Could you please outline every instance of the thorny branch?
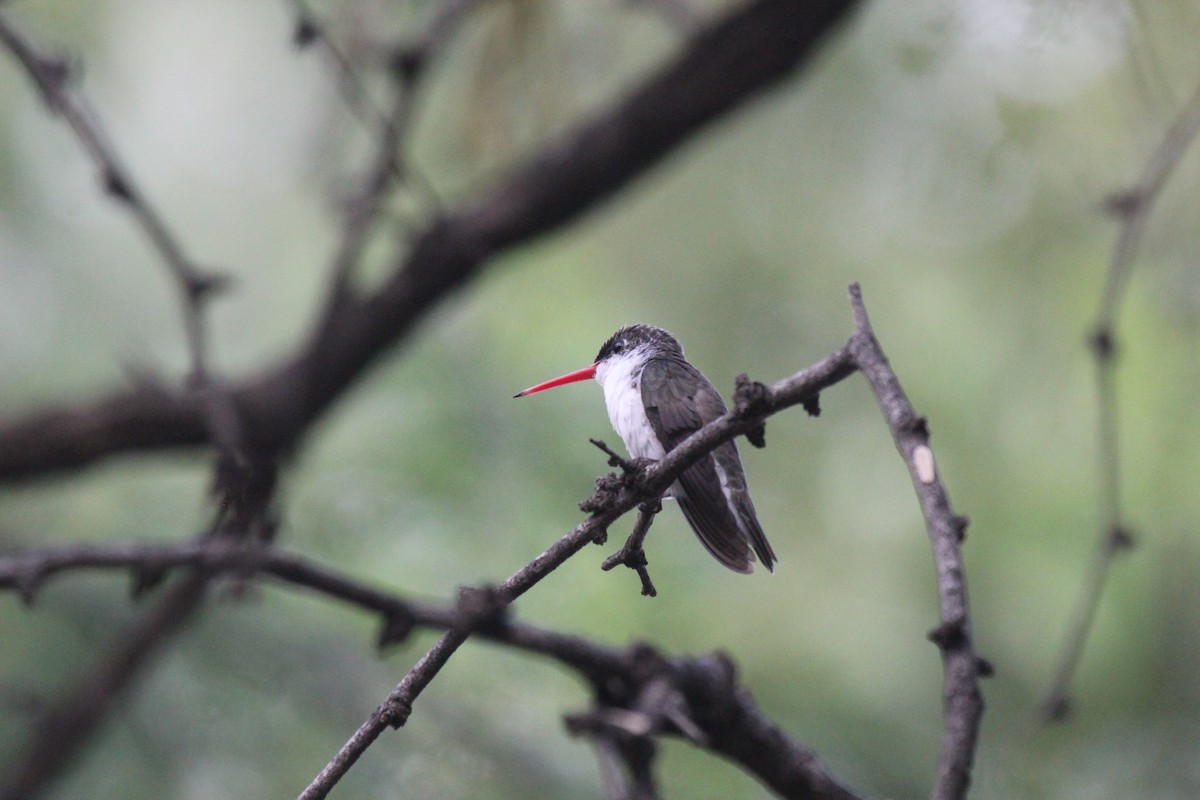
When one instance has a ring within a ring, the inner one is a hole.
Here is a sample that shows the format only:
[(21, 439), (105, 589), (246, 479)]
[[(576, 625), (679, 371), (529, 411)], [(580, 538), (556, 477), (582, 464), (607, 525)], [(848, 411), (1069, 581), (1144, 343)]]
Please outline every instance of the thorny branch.
[(1112, 252), (1097, 320), (1088, 341), (1095, 362), (1098, 406), (1099, 474), (1098, 498), (1102, 514), (1101, 529), (1082, 592), (1072, 617), (1050, 682), (1039, 703), (1038, 716), (1043, 724), (1064, 719), (1071, 711), (1070, 688), (1114, 561), (1134, 545), (1134, 537), (1123, 517), (1115, 370), (1118, 345), (1115, 327), (1117, 311), (1124, 296), (1150, 214), (1170, 176), (1200, 132), (1200, 84), (1150, 156), (1133, 186), (1108, 198), (1107, 209), (1119, 220), (1119, 231)]

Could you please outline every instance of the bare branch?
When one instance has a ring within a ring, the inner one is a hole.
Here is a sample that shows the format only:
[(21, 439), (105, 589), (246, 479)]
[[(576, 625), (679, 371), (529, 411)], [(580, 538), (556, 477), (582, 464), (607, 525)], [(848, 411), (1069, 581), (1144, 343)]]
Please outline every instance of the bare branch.
[(239, 421), (229, 395), (217, 387), (209, 369), (204, 304), (216, 290), (225, 288), (229, 278), (201, 270), (188, 256), (156, 207), (148, 200), (119, 157), (98, 120), (81, 95), (71, 90), (71, 70), (66, 61), (45, 56), (7, 19), (0, 15), (0, 41), (24, 68), (40, 91), (47, 106), (66, 121), (100, 174), (105, 191), (127, 209), (159, 255), (177, 286), (191, 370), (187, 388), (199, 394), (208, 438), (229, 461), (236, 461), (241, 442)]
[(706, 656), (699, 659), (670, 659), (643, 645), (620, 649), (508, 619), (501, 625), (472, 626), (464, 620), (462, 608), (413, 601), (369, 585), (269, 544), (210, 538), (196, 543), (152, 546), (142, 544), (78, 545), (0, 558), (0, 588), (39, 584), (49, 576), (79, 569), (131, 569), (136, 584), (163, 570), (193, 569), (211, 578), (222, 572), (245, 578), (261, 573), (286, 585), (307, 589), (379, 615), (388, 629), (401, 634), (386, 641), (391, 645), (417, 626), (451, 631), (471, 629), (476, 636), (548, 658), (576, 671), (596, 689), (597, 707), (590, 713), (570, 717), (569, 726), (591, 719), (622, 728), (630, 736), (680, 735), (697, 745), (726, 756), (787, 797), (848, 799), (856, 796), (841, 787), (813, 753), (769, 721), (733, 679), (733, 665), (723, 656)]
[[(271, 528), (266, 511), (276, 483), (272, 456), (246, 452), (240, 419), (230, 393), (214, 378), (209, 365), (205, 304), (228, 279), (202, 270), (188, 256), (161, 214), (140, 189), (81, 94), (72, 88), (70, 70), (65, 61), (45, 56), (7, 19), (0, 15), (0, 42), (26, 70), (49, 108), (64, 119), (99, 172), (105, 191), (129, 212), (157, 252), (177, 289), (191, 371), (181, 392), (173, 393), (148, 385), (141, 388), (136, 401), (107, 406), (120, 417), (133, 410), (144, 432), (164, 423), (159, 415), (142, 416), (143, 401), (170, 399), (172, 408), (158, 407), (174, 424), (183, 408), (188, 420), (182, 427), (199, 429), (218, 452), (212, 489), (219, 502), (210, 533), (236, 531), (266, 535)], [(197, 573), (176, 587), (122, 637), (39, 722), (27, 748), (7, 778), (2, 797), (26, 797), (57, 774), (100, 726), (117, 698), (198, 608), (205, 593), (205, 577)], [(53, 418), (81, 435), (73, 444), (60, 439), (59, 447), (77, 448), (113, 433), (97, 430), (93, 418), (66, 415)], [(15, 427), (15, 444), (35, 450), (54, 447), (37, 427)], [(23, 597), (31, 601), (38, 581), (27, 574), (19, 587)], [(140, 572), (138, 587), (158, 582), (162, 573)]]
[[(146, 612), (58, 703), (42, 715), (24, 752), (0, 781), (0, 800), (28, 797), (55, 778), (98, 729), (118, 699), (161, 650), (163, 645), (198, 611), (213, 572), (227, 571), (246, 577), (257, 567), (247, 561), (270, 537), (264, 534), (274, 483), (273, 471), (265, 475), (260, 466), (251, 461), (236, 480), (228, 483), (221, 510), (211, 529), (192, 543), (159, 547), (140, 545), (78, 545), (38, 550), (27, 554), (0, 557), (0, 588), (15, 588), (26, 603), (32, 603), (45, 580), (58, 573), (82, 569), (119, 568), (132, 570), (134, 595), (140, 595), (165, 580), (172, 569), (187, 566), (196, 568)], [(284, 563), (279, 567), (304, 568)]]
[(426, 71), (429, 65), (445, 47), (470, 11), (479, 4), (479, 0), (442, 0), (436, 7), (420, 34), (394, 48), (389, 59), (392, 70), (410, 82), (415, 80)]
[[(497, 601), (508, 605), (588, 544), (600, 537), (615, 520), (635, 507), (658, 499), (683, 471), (721, 443), (762, 426), (762, 417), (810, 400), (824, 389), (846, 378), (856, 370), (848, 345), (816, 364), (766, 388), (763, 398), (750, 416), (736, 408), (691, 435), (659, 461), (649, 465), (639, 480), (622, 482), (606, 496), (606, 502), (596, 504), (592, 515), (496, 588)], [(469, 635), (468, 630), (451, 630), (442, 636), (316, 777), (300, 797), (304, 800), (323, 798), (386, 728), (403, 726), (411, 712), (413, 702)]]
[(610, 710), (607, 714), (600, 712), (569, 716), (566, 720), (568, 732), (575, 736), (590, 738), (595, 746), (607, 797), (611, 800), (656, 800), (659, 796), (653, 770), (653, 765), (657, 750), (654, 739), (643, 731), (633, 734), (629, 729), (636, 726), (649, 730), (643, 715), (630, 713), (616, 714)]
[[(815, 365), (758, 393), (753, 415), (737, 408), (702, 428), (646, 470), (643, 480), (624, 483), (604, 510), (600, 510), (498, 588), (501, 598), (516, 598), (597, 535), (593, 526), (606, 528), (616, 517), (649, 498), (659, 496), (686, 468), (723, 441), (758, 428), (766, 416), (797, 404), (808, 405), (824, 389), (860, 369), (874, 390), (901, 455), (909, 467), (933, 545), (942, 624), (929, 636), (941, 649), (945, 672), (943, 745), (933, 797), (937, 800), (965, 798), (984, 705), (977, 679), (992, 670), (973, 650), (964, 570), (960, 546), (967, 520), (954, 514), (935, 468), (925, 421), (913, 411), (872, 332), (859, 289), (855, 284), (850, 293), (858, 331), (848, 345)], [(450, 631), (442, 637), (300, 797), (307, 799), (323, 797), (387, 726), (404, 724), (420, 691), (466, 638), (466, 632)], [(807, 797), (816, 795), (796, 793), (785, 796)]]
[(406, 127), (411, 105), (411, 93), (407, 85), (397, 83), (391, 112), (381, 116), (378, 127), (376, 148), (358, 191), (348, 200), (337, 250), (330, 271), (330, 284), (323, 313), (318, 324), (322, 330), (335, 323), (349, 299), (351, 280), (378, 220), (386, 196), (392, 185), (393, 179), (400, 175), (399, 152), (401, 133)]
[(117, 645), (76, 683), (75, 688), (42, 713), (24, 750), (0, 783), (0, 800), (23, 800), (32, 797), (54, 777), (63, 770), (108, 716), (113, 704), (139, 673), (152, 662), (162, 648), (199, 609), (205, 596), (206, 578), (195, 574), (174, 585), (123, 637)]
[[(834, 27), (858, 4), (850, 0), (810, 5), (787, 0), (757, 0), (699, 34), (683, 53), (622, 101), (554, 142), (483, 194), (432, 223), (397, 262), (394, 273), (374, 295), (346, 304), (335, 325), (322, 326), (292, 359), (233, 388), (234, 403), (243, 416), (248, 444), (259, 452), (286, 452), (319, 416), (389, 348), (402, 341), (433, 306), (476, 276), (491, 257), (569, 222), (626, 186), (712, 121), (744, 104), (751, 96), (780, 81), (813, 55)], [(82, 408), (51, 411), (0, 427), (0, 482), (21, 480), (82, 467), (118, 453), (202, 444), (207, 440), (202, 409), (177, 396), (146, 393), (136, 389)], [(81, 419), (93, 433), (83, 442), (71, 441)], [(15, 448), (34, 429), (41, 447)], [(152, 423), (181, 416), (165, 430)], [(64, 419), (77, 423), (64, 429)]]
[[(785, 0), (759, 0), (702, 33), (674, 64), (608, 113), (559, 140), (484, 195), (435, 221), (376, 293), (362, 299), (346, 294), (338, 313), (318, 322), (311, 341), (289, 362), (218, 397), (216, 391), (200, 398), (146, 386), (78, 411), (52, 412), (0, 429), (0, 480), (24, 478), (79, 466), (120, 451), (213, 443), (223, 450), (242, 435), (223, 421), (243, 419), (249, 447), (272, 456), (293, 447), (311, 425), (386, 349), (402, 339), (435, 303), (475, 276), (490, 258), (511, 246), (569, 222), (641, 174), (706, 123), (735, 108), (755, 92), (779, 80), (810, 55), (828, 31), (855, 3), (833, 1), (813, 10)], [(818, 392), (854, 372), (860, 355), (853, 352), (856, 340), (808, 370), (770, 387), (750, 411), (741, 406), (688, 440), (643, 475), (635, 487), (623, 487), (584, 522), (499, 586), (467, 595), (478, 604), (470, 613), (458, 608), (439, 642), (421, 659), (303, 795), (323, 796), (388, 725), (403, 725), (417, 697), (469, 635), (491, 636), (513, 628), (503, 617), (506, 607), (633, 507), (659, 497), (681, 471), (724, 440), (761, 429), (763, 417), (800, 402), (813, 409)], [(110, 192), (133, 208), (157, 246), (174, 249), (177, 259), (164, 255), (186, 292), (185, 315), (195, 312), (195, 336), (189, 326), (196, 382), (208, 386), (200, 303), (210, 289), (168, 234), (163, 245), (153, 231), (167, 231), (107, 148), (97, 157)], [(789, 761), (772, 769), (791, 769), (811, 784), (810, 758), (799, 756), (783, 734), (741, 706), (730, 668), (722, 708), (734, 706), (734, 718), (718, 720), (727, 729), (754, 728), (721, 751), (754, 764), (763, 752), (791, 754)], [(696, 711), (665, 704), (660, 714), (673, 731), (698, 739), (719, 737), (706, 730)], [(320, 584), (322, 591), (361, 595), (359, 590), (292, 562), (285, 571), (290, 582)], [(71, 567), (49, 559), (15, 582), (31, 599), (44, 576)], [(703, 690), (710, 665), (689, 664), (679, 667), (695, 696), (713, 703)], [(395, 639), (412, 617), (411, 609), (393, 608), (387, 616), (387, 641)], [(99, 707), (110, 700), (126, 682), (123, 678), (92, 701)], [(203, 568), (188, 579), (201, 597), (206, 576)], [(195, 549), (188, 564), (203, 567), (211, 552)], [(840, 788), (832, 793), (791, 793), (786, 796), (853, 797)], [(11, 440), (39, 445), (8, 456)], [(363, 196), (377, 202), (384, 190), (369, 184)], [(214, 398), (229, 398), (225, 418), (215, 411)], [(354, 262), (356, 232), (342, 239)], [(54, 63), (32, 53), (49, 78)], [(69, 442), (59, 439), (67, 429), (86, 435)], [(747, 740), (762, 745), (757, 754), (742, 751)], [(395, 132), (384, 130), (379, 153)], [(184, 554), (157, 554), (183, 563)], [(785, 777), (763, 778), (773, 787)], [(99, 127), (88, 125), (100, 144)]]
[(792, 800), (861, 800), (860, 796), (843, 786), (824, 766), (813, 751), (794, 740), (759, 710), (746, 690), (737, 684), (735, 665), (726, 655), (718, 653), (673, 662), (692, 719), (708, 737), (708, 747), (743, 766), (780, 796)]
[(871, 328), (858, 284), (849, 287), (858, 331), (850, 345), (856, 364), (871, 385), (900, 454), (908, 467), (925, 518), (935, 561), (941, 623), (929, 636), (941, 650), (944, 667), (944, 730), (937, 780), (931, 796), (935, 800), (959, 800), (966, 797), (984, 704), (977, 678), (991, 673), (991, 667), (976, 654), (973, 647), (964, 566), (960, 547), (968, 521), (954, 514), (936, 468), (926, 420), (915, 413), (880, 347)]
[(318, 41), (335, 68), (349, 106), (360, 120), (374, 131), (377, 142), (359, 186), (348, 201), (338, 246), (332, 265), (330, 286), (324, 310), (319, 319), (318, 331), (331, 324), (339, 315), (348, 296), (352, 277), (382, 210), (384, 198), (396, 183), (407, 181), (419, 189), (431, 208), (438, 209), (440, 205), (430, 184), (406, 159), (403, 139), (411, 124), (415, 91), (429, 59), (452, 34), (458, 21), (474, 3), (467, 0), (446, 3), (423, 34), (404, 50), (408, 58), (396, 58), (392, 70), (392, 101), (390, 110), (385, 113), (377, 107), (350, 61), (309, 8), (306, 0), (288, 0), (297, 16), (294, 38), (301, 47)]
[(1098, 316), (1088, 341), (1095, 362), (1098, 407), (1099, 475), (1098, 499), (1102, 516), (1100, 533), (1080, 598), (1072, 616), (1050, 682), (1037, 707), (1041, 724), (1065, 719), (1070, 713), (1070, 685), (1084, 649), (1114, 560), (1133, 546), (1135, 540), (1123, 516), (1115, 363), (1118, 347), (1115, 329), (1117, 311), (1124, 296), (1150, 215), (1165, 185), (1200, 132), (1200, 84), (1150, 156), (1133, 186), (1110, 197), (1105, 206), (1120, 221), (1117, 239), (1112, 252)]
[(1200, 84), (1148, 159), (1134, 185), (1107, 198), (1106, 208), (1121, 222), (1118, 237), (1110, 262), (1108, 276), (1104, 289), (1098, 321), (1095, 327), (1096, 335), (1107, 335), (1111, 337), (1116, 313), (1123, 297), (1149, 216), (1166, 183), (1200, 131)]
[(318, 43), (336, 71), (338, 83), (346, 103), (354, 114), (368, 126), (373, 127), (386, 117), (375, 104), (362, 79), (347, 57), (333, 40), (324, 26), (319, 21), (305, 0), (286, 0), (295, 15), (292, 39), (297, 48), (306, 49)]
[(661, 511), (661, 500), (650, 503), (643, 503), (639, 508), (639, 516), (631, 533), (622, 548), (603, 562), (602, 569), (608, 571), (621, 564), (636, 571), (642, 583), (642, 596), (657, 597), (657, 592), (648, 572), (648, 561), (643, 547), (645, 538), (653, 522), (655, 515)]
[(1038, 722), (1043, 725), (1064, 720), (1071, 715), (1070, 686), (1088, 638), (1113, 563), (1118, 555), (1132, 546), (1132, 538), (1121, 528), (1108, 529), (1093, 556), (1078, 604), (1070, 621), (1064, 642), (1051, 680), (1038, 705)]
[[(966, 521), (952, 514), (934, 467), (924, 424), (908, 404), (873, 335), (856, 286), (852, 294), (858, 331), (846, 346), (806, 370), (756, 392), (753, 403), (738, 403), (733, 410), (691, 436), (662, 460), (646, 468), (640, 480), (623, 482), (603, 507), (502, 584), (486, 594), (501, 610), (476, 615), (498, 618), (503, 608), (592, 540), (621, 515), (661, 493), (685, 469), (723, 441), (761, 427), (763, 418), (795, 404), (809, 407), (820, 392), (861, 368), (874, 388), (899, 449), (910, 469), (933, 539), (943, 623), (932, 636), (941, 648), (946, 665), (946, 732), (936, 797), (963, 797), (983, 706), (976, 679), (985, 668), (972, 649), (961, 558), (957, 548)], [(717, 702), (703, 693), (684, 716), (666, 714), (673, 730), (688, 733), (691, 719), (712, 747), (739, 762), (788, 797), (854, 797), (833, 782), (819, 793), (812, 788), (813, 756), (768, 723), (754, 708)], [(446, 625), (448, 630), (314, 780), (302, 797), (324, 797), (386, 727), (404, 725), (417, 697), (473, 631), (490, 638), (519, 637), (511, 623), (481, 627), (458, 614), (425, 617), (430, 623)], [(408, 604), (398, 606), (297, 559), (271, 557), (257, 567), (290, 581), (381, 610), (390, 624), (399, 619), (401, 631), (419, 619)], [(129, 553), (80, 550), (73, 553), (35, 555), (18, 567), (0, 562), (0, 578), (30, 594), (47, 574), (74, 566), (108, 566), (133, 558)], [(212, 566), (218, 563), (220, 551), (194, 547), (147, 553), (140, 566), (151, 569), (182, 562)], [(552, 655), (560, 649), (557, 641), (526, 631), (537, 643), (524, 641), (522, 646)], [(568, 649), (575, 664), (591, 661), (576, 642)], [(734, 725), (725, 715), (706, 724), (702, 715), (714, 713), (713, 707), (733, 715)], [(791, 754), (777, 762), (765, 754), (780, 756), (779, 747)], [(734, 737), (726, 734), (730, 729), (742, 731)], [(231, 549), (233, 555), (252, 551)]]

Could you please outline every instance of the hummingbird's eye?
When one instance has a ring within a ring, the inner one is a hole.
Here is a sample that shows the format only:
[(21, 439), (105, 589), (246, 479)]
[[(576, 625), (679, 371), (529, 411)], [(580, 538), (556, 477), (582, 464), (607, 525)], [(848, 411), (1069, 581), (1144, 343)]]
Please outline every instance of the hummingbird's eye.
[(624, 354), (628, 349), (632, 343), (628, 336), (614, 334), (614, 336), (607, 340), (597, 355), (597, 361)]

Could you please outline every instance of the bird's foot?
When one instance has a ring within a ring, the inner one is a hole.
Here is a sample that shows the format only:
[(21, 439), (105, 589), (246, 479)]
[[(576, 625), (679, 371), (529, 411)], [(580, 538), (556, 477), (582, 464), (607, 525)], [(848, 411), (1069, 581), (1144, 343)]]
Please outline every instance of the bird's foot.
[(611, 449), (602, 440), (594, 439), (588, 439), (592, 444), (609, 456), (607, 463), (610, 466), (619, 468), (622, 472), (621, 481), (623, 486), (633, 492), (643, 492), (645, 476), (648, 467), (656, 463), (655, 459), (643, 458), (629, 459), (622, 456)]
[(660, 498), (656, 500), (647, 502), (639, 505), (639, 511), (645, 514), (654, 515), (662, 511), (662, 502)]
[[(624, 471), (621, 480), (623, 487), (632, 493), (644, 495), (647, 490), (646, 483), (647, 468), (659, 462), (653, 459), (645, 458), (639, 458), (626, 462), (627, 469), (623, 467)], [(658, 499), (639, 505), (639, 509), (645, 510), (648, 506), (654, 509), (648, 513), (654, 514), (661, 510), (661, 503)]]

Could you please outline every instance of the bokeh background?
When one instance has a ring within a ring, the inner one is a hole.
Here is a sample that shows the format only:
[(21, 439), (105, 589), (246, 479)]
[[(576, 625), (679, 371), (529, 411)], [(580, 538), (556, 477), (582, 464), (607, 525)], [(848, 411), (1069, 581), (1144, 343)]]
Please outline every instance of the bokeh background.
[[(1139, 546), (1116, 564), (1078, 673), (1075, 716), (1041, 731), (1034, 717), (1096, 547), (1101, 524), (1094, 370), (1086, 348), (1117, 229), (1102, 201), (1131, 183), (1200, 78), (1200, 7), (1185, 0), (874, 0), (804, 74), (714, 126), (584, 221), (512, 252), (443, 306), (332, 410), (285, 473), (281, 542), (368, 581), (422, 598), (449, 600), (458, 586), (504, 579), (582, 518), (576, 507), (605, 465), (588, 436), (615, 443), (597, 386), (583, 383), (518, 402), (513, 391), (589, 362), (604, 339), (623, 323), (647, 320), (676, 332), (694, 362), (727, 394), (738, 372), (772, 382), (828, 354), (853, 333), (845, 286), (860, 280), (877, 332), (917, 410), (929, 418), (941, 471), (957, 510), (972, 518), (965, 552), (978, 647), (992, 662), (974, 798), (1192, 798), (1200, 796), (1200, 435), (1197, 323), (1200, 304), (1200, 154), (1186, 156), (1158, 202), (1118, 319), (1123, 502)], [(670, 652), (730, 651), (760, 706), (861, 792), (902, 799), (928, 793), (940, 740), (941, 660), (924, 635), (938, 620), (931, 555), (912, 490), (865, 382), (853, 378), (824, 395), (819, 419), (794, 410), (769, 421), (766, 451), (741, 447), (763, 524), (781, 558), (777, 575), (734, 576), (709, 559), (672, 507), (657, 520), (648, 548), (659, 598), (639, 597), (636, 576), (598, 569), (606, 550), (588, 548), (515, 605), (519, 618), (617, 645), (645, 639)], [(13, 0), (3, 10), (42, 42), (78, 61), (86, 94), (135, 175), (197, 260), (233, 271), (237, 288), (212, 308), (214, 360), (224, 376), (245, 376), (291, 353), (317, 310), (344, 200), (372, 142), (344, 102), (327, 60), (292, 47), (290, 5), (246, 0)], [(381, 655), (373, 651), (374, 619), (315, 597), (267, 586), (212, 602), (127, 697), (53, 797), (283, 798), (297, 794), (432, 641), (428, 633)], [(187, 362), (172, 284), (128, 218), (99, 192), (93, 169), (8, 56), (0, 59), (0, 416), (100, 396), (146, 373), (179, 378)], [(474, 11), (421, 87), (409, 155), (450, 207), (575, 120), (604, 107), (678, 48), (682, 35), (653, 5), (561, 0), (497, 0)], [(464, 647), (420, 700), (408, 728), (384, 736), (338, 789), (337, 797), (602, 797), (590, 747), (566, 737), (559, 717), (589, 703), (586, 688), (556, 665), (477, 642)], [(118, 458), (78, 474), (0, 490), (0, 547), (10, 551), (77, 541), (183, 541), (204, 525), (209, 462), (195, 455)], [(47, 585), (32, 609), (0, 596), (0, 764), (14, 759), (35, 709), (66, 687), (138, 613), (124, 574), (74, 574)], [(332, 34), (354, 54), (421, 26), (435, 2), (313, 3)], [(678, 742), (665, 743), (659, 768), (666, 797), (762, 797), (765, 790), (733, 768)], [(377, 279), (429, 207), (419, 193), (400, 197), (360, 279)], [(728, 6), (695, 0), (688, 5), (705, 17)]]

